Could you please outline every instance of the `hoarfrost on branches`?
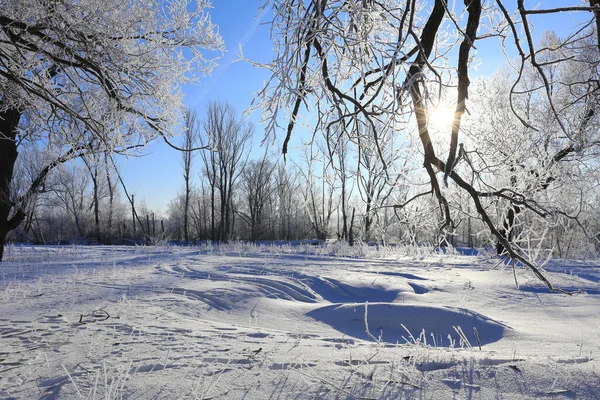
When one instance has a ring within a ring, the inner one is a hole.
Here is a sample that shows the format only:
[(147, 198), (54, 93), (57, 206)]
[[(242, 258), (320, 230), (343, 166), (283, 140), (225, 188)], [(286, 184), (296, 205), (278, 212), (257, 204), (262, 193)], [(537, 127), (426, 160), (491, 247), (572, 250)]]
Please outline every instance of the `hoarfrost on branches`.
[[(527, 266), (536, 276), (554, 290), (536, 262), (540, 252), (526, 249), (533, 242), (539, 248), (549, 227), (565, 220), (577, 221), (576, 216), (561, 208), (560, 189), (554, 189), (567, 173), (576, 180), (585, 179), (585, 174), (573, 164), (586, 161), (598, 152), (598, 64), (600, 4), (595, 0), (576, 2), (567, 7), (527, 9), (522, 0), (511, 10), (500, 0), (490, 1), (472, 0), (450, 4), (443, 0), (428, 2), (412, 0), (311, 1), (271, 0), (266, 4), (273, 12), (271, 26), (276, 52), (273, 62), (263, 66), (273, 73), (253, 104), (254, 108), (262, 108), (269, 138), (283, 133), (283, 155), (287, 153), (290, 140), (297, 125), (304, 123), (301, 115), (305, 109), (313, 116), (305, 121), (312, 132), (322, 132), (333, 150), (342, 136), (349, 138), (349, 146), (374, 148), (385, 165), (385, 138), (389, 135), (409, 136), (421, 144), (405, 156), (413, 164), (422, 163), (421, 175), (429, 182), (429, 190), (416, 187), (403, 203), (394, 205), (395, 211), (404, 210), (414, 201), (421, 201), (424, 195), (432, 195), (438, 204), (438, 243), (443, 244), (450, 241), (462, 217), (470, 217), (470, 207), (497, 242), (499, 251)], [(478, 45), (486, 40), (496, 44), (498, 52), (518, 55), (506, 61), (512, 70), (507, 73), (497, 111), (478, 106), (494, 100), (486, 93), (479, 97), (471, 81)], [(563, 38), (548, 32), (539, 43), (533, 36), (534, 20), (547, 14), (574, 13), (585, 19)], [(433, 123), (436, 108), (449, 105), (453, 110), (445, 131), (438, 132), (441, 125)], [(516, 231), (525, 218), (537, 228)], [(394, 183), (394, 173), (405, 173), (386, 169), (388, 182)], [(523, 234), (528, 246), (520, 246), (516, 237)], [(539, 228), (540, 221), (546, 221), (545, 228)]]
[[(182, 103), (181, 85), (198, 82), (201, 76), (209, 74), (215, 65), (215, 59), (223, 49), (223, 42), (207, 11), (211, 5), (209, 1), (169, 0), (164, 1), (118, 0), (96, 1), (92, 0), (0, 0), (0, 261), (5, 235), (22, 221), (29, 201), (43, 184), (48, 173), (57, 166), (72, 159), (98, 153), (126, 153), (160, 136), (173, 147), (168, 140), (177, 130), (181, 121)], [(10, 188), (19, 148), (27, 145), (44, 147), (47, 163), (24, 191), (17, 193)]]
[(0, 84), (2, 88), (2, 112), (14, 107), (24, 113), (30, 122), (28, 131), (20, 134), (20, 139), (37, 139), (46, 135), (55, 147), (88, 145), (91, 139), (108, 149), (123, 149), (133, 144), (145, 143), (158, 135), (171, 136), (178, 119), (182, 102), (181, 84), (198, 82), (199, 76), (208, 74), (215, 65), (215, 60), (206, 55), (206, 50), (222, 50), (223, 42), (205, 10), (211, 4), (205, 1), (197, 2), (193, 11), (187, 11), (193, 6), (188, 0), (156, 1), (69, 1), (39, 0), (32, 3), (16, 0), (3, 1), (1, 17)]

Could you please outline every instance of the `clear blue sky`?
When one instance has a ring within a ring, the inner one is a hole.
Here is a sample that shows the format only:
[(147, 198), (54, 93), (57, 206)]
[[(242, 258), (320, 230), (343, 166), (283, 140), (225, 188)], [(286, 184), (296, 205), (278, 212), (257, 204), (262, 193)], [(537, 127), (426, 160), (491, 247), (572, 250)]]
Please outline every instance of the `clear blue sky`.
[[(234, 106), (240, 116), (250, 104), (253, 98), (253, 93), (260, 90), (264, 81), (269, 78), (267, 71), (253, 67), (242, 61), (235, 62), (239, 55), (239, 45), (243, 47), (244, 55), (250, 59), (261, 62), (269, 62), (272, 57), (272, 48), (268, 26), (262, 25), (258, 8), (265, 2), (260, 0), (213, 0), (213, 9), (209, 10), (213, 22), (218, 25), (227, 50), (222, 58), (218, 61), (219, 65), (210, 76), (203, 78), (199, 86), (184, 87), (186, 106), (196, 109), (200, 118), (204, 115), (207, 103), (211, 100), (223, 100)], [(149, 207), (155, 211), (164, 212), (168, 204), (183, 187), (181, 153), (169, 147), (161, 140), (155, 140), (145, 151), (145, 157), (120, 158), (121, 173), (129, 192), (135, 194), (137, 204), (143, 198)], [(256, 129), (253, 148), (258, 148), (263, 137), (263, 130), (260, 124), (260, 114), (256, 111), (248, 119), (254, 123)], [(197, 176), (200, 172), (200, 158), (196, 157), (194, 166)], [(173, 138), (172, 143), (180, 145), (180, 138)]]
[[(185, 87), (186, 105), (196, 109), (202, 118), (207, 104), (210, 100), (225, 100), (234, 106), (240, 115), (250, 104), (253, 98), (253, 93), (260, 90), (264, 81), (268, 78), (268, 72), (251, 66), (244, 62), (234, 62), (238, 57), (238, 46), (242, 45), (246, 58), (261, 62), (269, 62), (272, 57), (272, 44), (269, 37), (269, 27), (260, 23), (269, 18), (257, 18), (263, 0), (213, 0), (212, 19), (219, 27), (227, 49), (225, 54), (211, 76), (204, 78), (200, 86)], [(165, 212), (168, 204), (183, 186), (181, 154), (170, 148), (161, 141), (157, 140), (146, 149), (147, 156), (127, 159), (120, 158), (121, 173), (129, 192), (135, 194), (137, 205), (143, 198), (152, 211)], [(536, 37), (547, 30), (556, 30), (560, 35), (574, 26), (576, 22), (589, 18), (589, 13), (531, 16), (536, 28)], [(485, 75), (494, 72), (504, 60), (504, 56), (495, 42), (487, 40), (477, 43), (478, 55), (483, 63), (475, 75)], [(577, 4), (577, 0), (555, 0), (533, 1), (527, 0), (525, 6), (547, 8)], [(264, 132), (261, 125), (259, 112), (255, 112), (249, 118), (255, 125), (256, 130), (253, 145), (255, 151), (260, 145)], [(195, 163), (196, 177), (201, 170), (199, 157)], [(505, 0), (506, 7), (514, 7), (517, 0)], [(174, 138), (173, 143), (179, 143), (179, 138)], [(581, 6), (590, 4), (581, 0)]]

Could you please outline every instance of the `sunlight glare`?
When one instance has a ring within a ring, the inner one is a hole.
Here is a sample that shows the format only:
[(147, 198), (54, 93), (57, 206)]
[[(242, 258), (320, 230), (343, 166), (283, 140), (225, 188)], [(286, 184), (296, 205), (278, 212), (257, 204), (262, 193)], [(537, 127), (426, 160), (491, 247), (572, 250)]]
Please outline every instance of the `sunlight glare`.
[(449, 133), (451, 129), (453, 121), (454, 115), (454, 108), (446, 103), (440, 103), (439, 105), (430, 111), (428, 125), (431, 130), (437, 133)]

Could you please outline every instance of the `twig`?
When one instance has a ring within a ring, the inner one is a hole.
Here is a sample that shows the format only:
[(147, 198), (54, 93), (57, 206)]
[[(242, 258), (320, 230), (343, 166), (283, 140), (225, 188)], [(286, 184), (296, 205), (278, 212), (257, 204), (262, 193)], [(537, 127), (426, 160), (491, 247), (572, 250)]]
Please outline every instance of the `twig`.
[(478, 343), (479, 350), (483, 350), (482, 349), (481, 343), (477, 328), (475, 327), (473, 327), (474, 332), (476, 340), (477, 340), (477, 345)]
[(514, 279), (516, 287), (516, 289), (519, 289), (519, 284), (517, 280), (515, 264), (515, 260), (513, 257), (512, 262), (512, 267)]

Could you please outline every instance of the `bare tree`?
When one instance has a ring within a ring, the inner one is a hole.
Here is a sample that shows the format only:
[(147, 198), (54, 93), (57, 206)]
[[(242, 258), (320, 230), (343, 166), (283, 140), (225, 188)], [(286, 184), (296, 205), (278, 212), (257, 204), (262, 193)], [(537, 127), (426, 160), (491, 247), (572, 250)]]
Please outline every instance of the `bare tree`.
[(107, 224), (106, 229), (106, 236), (109, 244), (112, 242), (113, 234), (113, 229), (115, 217), (115, 211), (117, 200), (117, 190), (116, 183), (113, 179), (113, 168), (109, 161), (109, 156), (105, 152), (103, 162), (103, 164), (105, 171), (106, 182), (108, 193), (109, 191), (108, 197), (109, 201), (108, 208)]
[(55, 175), (56, 182), (53, 186), (53, 191), (74, 223), (74, 230), (72, 233), (80, 240), (86, 237), (89, 229), (88, 223), (91, 222), (92, 213), (91, 215), (89, 204), (94, 204), (87, 191), (90, 185), (90, 176), (86, 171), (85, 166), (73, 163), (61, 167), (58, 174)]
[(101, 204), (106, 197), (110, 197), (110, 203), (108, 208), (109, 220), (112, 220), (112, 210), (114, 199), (114, 193), (110, 194), (113, 189), (109, 187), (111, 184), (110, 179), (104, 175), (111, 171), (106, 168), (104, 154), (93, 153), (88, 156), (82, 157), (82, 160), (89, 173), (92, 187), (92, 197), (90, 207), (93, 211), (94, 225), (94, 233), (95, 239), (99, 244), (103, 241), (102, 237), (101, 216)]
[(277, 234), (279, 238), (286, 240), (296, 239), (301, 237), (305, 237), (306, 231), (303, 223), (304, 209), (301, 205), (300, 194), (301, 182), (300, 184), (299, 174), (294, 166), (287, 166), (280, 162), (277, 166), (275, 176), (276, 208), (278, 219), (278, 225)]
[[(516, 65), (517, 75), (512, 82), (508, 103), (522, 125), (536, 132), (535, 121), (551, 119), (555, 134), (564, 138), (563, 147), (558, 147), (552, 158), (556, 163), (578, 148), (577, 134), (569, 128), (569, 113), (555, 103), (548, 69), (550, 65), (576, 60), (588, 67), (597, 68), (600, 32), (591, 30), (600, 15), (597, 0), (590, 0), (589, 6), (578, 3), (567, 7), (539, 9), (527, 9), (523, 0), (518, 0), (516, 10), (508, 10), (502, 0), (484, 3), (480, 0), (466, 0), (463, 7), (449, 8), (446, 0), (435, 0), (430, 8), (415, 0), (359, 1), (355, 2), (271, 0), (272, 26), (277, 54), (269, 67), (274, 74), (259, 96), (256, 105), (262, 107), (268, 120), (267, 135), (274, 135), (279, 125), (278, 117), (284, 109), (290, 116), (283, 147), (285, 155), (302, 105), (318, 104), (314, 130), (339, 129), (356, 141), (357, 124), (366, 124), (367, 130), (363, 137), (372, 141), (383, 161), (378, 122), (390, 131), (402, 126), (419, 139), (421, 150), (410, 154), (411, 158), (419, 157), (429, 181), (429, 189), (410, 198), (418, 199), (431, 194), (438, 203), (442, 218), (439, 228), (439, 240), (443, 241), (455, 228), (447, 186), (466, 192), (481, 220), (511, 258), (522, 263), (551, 289), (555, 290), (534, 260), (512, 245), (502, 228), (505, 224), (512, 225), (510, 213), (498, 222), (488, 210), (488, 202), (507, 201), (515, 214), (525, 212), (547, 219), (554, 214), (542, 206), (532, 197), (533, 192), (512, 183), (499, 189), (492, 188), (484, 181), (468, 182), (469, 174), (485, 175), (470, 161), (468, 143), (459, 144), (459, 138), (469, 99), (470, 65), (476, 43), (490, 37), (502, 37), (502, 46), (511, 43), (519, 56)], [(589, 13), (589, 22), (561, 41), (557, 48), (580, 44), (586, 51), (574, 52), (567, 58), (557, 57), (549, 62), (542, 61), (540, 51), (555, 51), (537, 47), (532, 34), (531, 16), (535, 15), (573, 12)], [(579, 93), (569, 107), (584, 110), (572, 121), (575, 126), (590, 126), (597, 118), (599, 82), (585, 78), (564, 86)], [(522, 90), (519, 83), (529, 67), (539, 79), (539, 87), (531, 89), (548, 104), (545, 110), (530, 110), (538, 117), (526, 119), (513, 103)], [(436, 149), (430, 124), (434, 108), (441, 102), (444, 88), (452, 88), (451, 101), (454, 106), (452, 122), (446, 132), (443, 148)], [(556, 178), (537, 177), (542, 187)], [(595, 37), (594, 48), (586, 45), (585, 37)], [(513, 166), (504, 164), (503, 169), (510, 173)], [(457, 60), (447, 57), (456, 50)]]
[(331, 165), (324, 159), (325, 155), (321, 154), (321, 160), (316, 150), (312, 147), (304, 154), (304, 164), (298, 166), (303, 184), (301, 190), (307, 215), (316, 238), (320, 240), (326, 240), (328, 237), (331, 220), (334, 210), (333, 203), (334, 190), (334, 186), (333, 172), (326, 168)]
[(332, 177), (333, 181), (331, 185), (339, 184), (339, 190), (340, 194), (338, 207), (338, 217), (341, 210), (341, 230), (338, 223), (338, 236), (340, 240), (348, 241), (350, 236), (349, 203), (352, 191), (352, 186), (351, 182), (353, 173), (349, 169), (349, 164), (350, 143), (346, 135), (341, 135), (334, 141), (335, 145), (328, 148), (329, 152), (329, 159), (334, 173)]
[(184, 243), (188, 245), (189, 239), (190, 202), (192, 195), (191, 177), (192, 169), (193, 150), (196, 146), (200, 132), (200, 124), (197, 118), (197, 112), (194, 110), (186, 109), (184, 116), (185, 123), (182, 150), (183, 148), (182, 156), (184, 187), (183, 219)]
[[(363, 223), (363, 240), (371, 240), (372, 227), (374, 223), (384, 228), (379, 217), (381, 211), (394, 191), (400, 192), (399, 183), (406, 173), (406, 161), (401, 165), (397, 165), (402, 153), (401, 148), (396, 142), (401, 142), (391, 134), (382, 129), (383, 133), (380, 137), (380, 147), (383, 153), (379, 153), (371, 141), (363, 141), (359, 135), (357, 142), (357, 185), (360, 196), (364, 204)], [(386, 229), (381, 229), (383, 235)]]
[(212, 101), (208, 104), (203, 125), (205, 136), (202, 140), (202, 144), (210, 149), (202, 154), (205, 167), (211, 186), (211, 205), (213, 212), (211, 220), (214, 240), (215, 206), (215, 189), (219, 195), (220, 217), (218, 231), (216, 239), (220, 241), (229, 241), (233, 220), (233, 191), (241, 173), (249, 152), (250, 141), (254, 130), (253, 125), (244, 122), (236, 116), (235, 110), (228, 103)]
[(250, 229), (250, 240), (254, 241), (263, 237), (268, 227), (265, 220), (268, 213), (274, 211), (267, 208), (272, 204), (272, 197), (275, 191), (273, 175), (275, 168), (275, 164), (268, 160), (268, 154), (266, 149), (263, 156), (260, 160), (248, 162), (244, 167), (240, 181), (240, 185), (243, 192), (248, 213), (244, 213), (240, 209), (238, 213), (248, 225)]
[[(217, 184), (218, 162), (218, 155), (216, 151), (203, 151), (201, 155), (204, 166), (203, 174), (208, 180), (208, 186), (210, 189), (210, 240), (214, 242), (217, 240), (216, 227), (216, 200)], [(208, 145), (210, 139), (207, 137), (201, 137), (201, 143)], [(205, 186), (202, 184), (203, 194)]]

